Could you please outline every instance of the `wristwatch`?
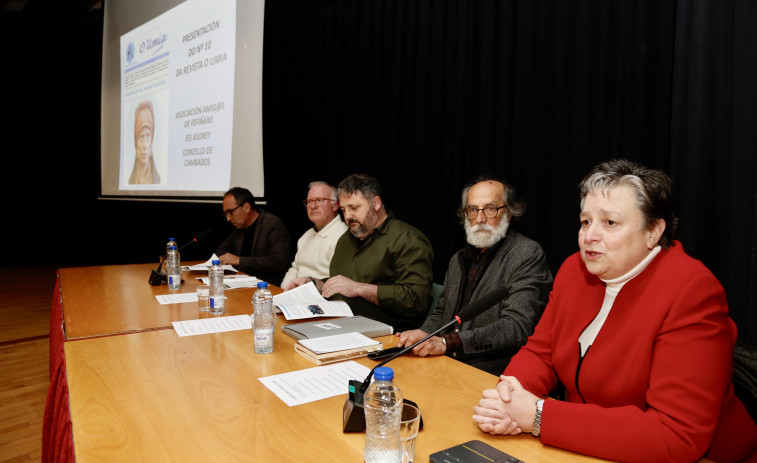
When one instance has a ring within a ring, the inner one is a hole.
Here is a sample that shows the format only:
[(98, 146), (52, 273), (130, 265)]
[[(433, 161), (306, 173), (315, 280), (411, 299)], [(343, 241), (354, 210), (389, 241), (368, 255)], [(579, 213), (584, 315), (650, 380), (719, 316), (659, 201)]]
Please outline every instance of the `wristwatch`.
[(536, 412), (532, 429), (532, 435), (536, 437), (540, 437), (540, 432), (542, 412), (543, 409), (544, 399), (538, 399), (536, 402)]

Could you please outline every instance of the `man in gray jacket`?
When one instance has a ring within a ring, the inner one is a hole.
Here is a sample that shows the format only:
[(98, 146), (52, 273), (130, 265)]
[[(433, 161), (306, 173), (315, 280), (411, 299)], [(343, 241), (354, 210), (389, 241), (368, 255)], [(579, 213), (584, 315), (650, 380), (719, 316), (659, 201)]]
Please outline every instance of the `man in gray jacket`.
[(512, 187), (497, 180), (483, 179), (463, 190), (460, 217), (464, 226), (468, 244), (451, 258), (437, 307), (430, 313), (420, 328), (398, 333), (400, 347), (413, 344), (449, 321), (471, 302), (499, 288), (508, 287), (508, 293), (502, 300), (473, 319), (449, 328), (449, 332), (431, 338), (414, 349), (413, 354), (420, 356), (447, 355), (493, 374), (500, 375), (511, 358), (527, 340), (544, 311), (553, 280), (544, 252), (539, 244), (509, 228), (510, 219), (524, 214), (524, 205), (515, 201)]

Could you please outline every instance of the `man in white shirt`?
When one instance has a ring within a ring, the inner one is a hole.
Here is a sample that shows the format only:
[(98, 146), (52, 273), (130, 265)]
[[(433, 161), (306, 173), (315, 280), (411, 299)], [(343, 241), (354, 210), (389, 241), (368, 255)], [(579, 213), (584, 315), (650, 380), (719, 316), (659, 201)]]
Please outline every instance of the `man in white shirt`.
[(285, 290), (289, 289), (293, 280), (300, 277), (306, 277), (321, 279), (329, 277), (329, 267), (337, 241), (347, 229), (347, 227), (338, 213), (339, 205), (334, 187), (325, 182), (317, 181), (310, 183), (307, 198), (304, 202), (309, 220), (315, 225), (303, 234), (297, 242), (297, 252), (291, 267), (286, 274), (281, 285)]

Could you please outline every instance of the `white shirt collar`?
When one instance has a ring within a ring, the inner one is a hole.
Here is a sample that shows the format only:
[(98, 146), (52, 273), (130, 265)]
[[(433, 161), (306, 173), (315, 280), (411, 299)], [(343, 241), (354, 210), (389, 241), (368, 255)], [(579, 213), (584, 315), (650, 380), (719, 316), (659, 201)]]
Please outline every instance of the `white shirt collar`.
[(619, 290), (623, 285), (635, 277), (639, 275), (658, 254), (661, 250), (661, 246), (659, 245), (652, 249), (649, 253), (643, 260), (627, 273), (617, 278), (608, 280), (600, 279), (605, 283), (607, 287)]
[(317, 235), (324, 236), (328, 235), (331, 230), (335, 228), (337, 223), (342, 222), (341, 216), (338, 214), (326, 225), (321, 229), (316, 231), (314, 226), (313, 229)]

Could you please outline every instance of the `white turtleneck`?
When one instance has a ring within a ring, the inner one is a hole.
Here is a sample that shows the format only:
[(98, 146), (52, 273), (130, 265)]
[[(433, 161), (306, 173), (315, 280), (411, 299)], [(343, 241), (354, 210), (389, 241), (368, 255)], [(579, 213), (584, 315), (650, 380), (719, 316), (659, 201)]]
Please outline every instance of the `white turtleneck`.
[(579, 337), (579, 342), (581, 349), (581, 358), (585, 355), (587, 350), (591, 346), (606, 320), (614, 303), (617, 295), (623, 286), (629, 281), (640, 274), (659, 253), (662, 249), (659, 245), (652, 249), (649, 253), (643, 260), (627, 273), (620, 277), (610, 280), (602, 280), (606, 286), (605, 297), (601, 309), (595, 318), (587, 327)]

